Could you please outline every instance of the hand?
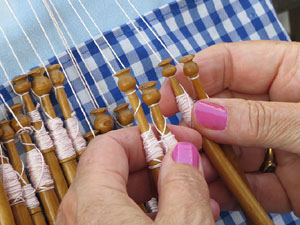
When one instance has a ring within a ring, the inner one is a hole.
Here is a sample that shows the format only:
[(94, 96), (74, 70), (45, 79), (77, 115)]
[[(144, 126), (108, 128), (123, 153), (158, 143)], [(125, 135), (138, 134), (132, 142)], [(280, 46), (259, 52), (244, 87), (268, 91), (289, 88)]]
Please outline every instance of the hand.
[[(300, 102), (300, 43), (295, 43), (268, 41), (253, 41), (230, 44), (221, 44), (206, 49), (200, 52), (195, 56), (194, 60), (199, 66), (200, 79), (204, 88), (210, 97), (215, 97), (208, 100), (199, 101), (195, 104), (193, 112), (193, 123), (196, 129), (206, 137), (218, 143), (240, 146), (238, 153), (241, 166), (245, 172), (256, 197), (267, 211), (283, 213), (293, 210), (296, 215), (300, 217), (300, 124), (300, 104), (291, 102)], [(210, 196), (217, 200), (223, 210), (234, 210), (238, 208), (237, 203), (221, 181), (203, 153), (202, 158), (205, 175), (209, 184)], [(175, 100), (169, 81), (165, 81), (161, 89), (162, 97), (160, 104), (165, 115), (170, 116), (178, 112)], [(268, 173), (262, 174), (258, 172), (264, 157), (264, 148), (271, 148), (275, 149), (278, 165), (275, 173)], [(191, 96), (196, 100), (196, 95), (190, 82), (182, 72), (178, 70), (177, 78)]]
[[(110, 132), (106, 134), (98, 136), (89, 144), (85, 153), (81, 158), (79, 163), (75, 180), (61, 203), (56, 223), (57, 225), (82, 224), (95, 224), (99, 225), (104, 224), (114, 225), (125, 224), (170, 224), (174, 225), (197, 224), (205, 224), (209, 225), (214, 224), (213, 214), (217, 219), (219, 212), (219, 205), (209, 197), (207, 184), (204, 179), (202, 166), (200, 161), (198, 168), (182, 163), (176, 163), (172, 158), (172, 152), (168, 152), (164, 159), (160, 171), (158, 184), (159, 206), (159, 210), (154, 221), (141, 210), (137, 204), (146, 202), (156, 195), (156, 188), (149, 176), (151, 172), (148, 170), (139, 129), (136, 127), (124, 129)], [(192, 143), (199, 149), (201, 148), (201, 137), (198, 132), (186, 127), (170, 126), (170, 130), (174, 133), (178, 141), (184, 141)]]

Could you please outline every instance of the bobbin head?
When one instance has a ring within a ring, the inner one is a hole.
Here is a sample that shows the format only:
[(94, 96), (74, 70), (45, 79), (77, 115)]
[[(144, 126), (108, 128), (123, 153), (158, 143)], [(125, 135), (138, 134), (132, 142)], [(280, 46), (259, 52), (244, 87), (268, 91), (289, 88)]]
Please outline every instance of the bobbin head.
[(163, 60), (160, 64), (159, 62), (158, 66), (162, 67), (162, 75), (165, 77), (169, 77), (174, 76), (177, 70), (176, 66), (175, 66), (171, 64), (172, 60), (172, 58), (167, 58), (169, 59)]
[(150, 81), (143, 84), (138, 88), (143, 91), (143, 95), (142, 96), (143, 102), (149, 106), (155, 104), (159, 102), (161, 97), (160, 93), (155, 87), (155, 85), (158, 83), (155, 81)]
[[(89, 143), (90, 141), (94, 139), (94, 136), (90, 130), (89, 132), (84, 135), (85, 140)], [(97, 135), (98, 135), (100, 131), (98, 130), (94, 130), (94, 134)]]
[(184, 63), (184, 65), (183, 70), (185, 75), (192, 78), (193, 77), (197, 76), (199, 71), (199, 67), (197, 63), (193, 62), (194, 55), (187, 55), (183, 57), (182, 57), (180, 61), (180, 63)]
[(117, 115), (118, 122), (123, 126), (126, 126), (132, 123), (134, 119), (134, 115), (132, 111), (128, 108), (129, 104), (128, 103), (124, 103), (122, 104), (121, 104), (114, 109), (114, 111)]
[(113, 75), (119, 79), (118, 82), (118, 87), (119, 87), (121, 91), (125, 92), (129, 92), (135, 89), (136, 83), (136, 82), (135, 78), (131, 75), (130, 74), (130, 68), (126, 68)]
[(2, 129), (0, 127), (0, 139), (2, 137), (3, 133)]
[(107, 110), (107, 108), (106, 107), (102, 108), (95, 109), (90, 113), (96, 116), (96, 118), (94, 122), (94, 126), (96, 130), (98, 130), (102, 133), (106, 133), (111, 130), (113, 129), (114, 125), (113, 119), (108, 115), (105, 113)]
[(10, 122), (12, 121), (6, 120), (0, 122), (0, 127), (3, 132), (3, 134), (1, 138), (1, 139), (2, 142), (6, 142), (10, 140), (14, 139), (15, 135), (15, 131), (13, 129), (10, 125)]
[(65, 77), (63, 73), (60, 70), (61, 66), (58, 64), (54, 64), (56, 65), (52, 65), (48, 67), (47, 66), (47, 70), (50, 76), (50, 78), (52, 82), (52, 84), (56, 87), (63, 86), (64, 80), (65, 82)]
[(21, 95), (25, 93), (30, 91), (31, 87), (31, 84), (28, 79), (28, 74), (23, 74), (25, 75), (21, 75), (16, 77), (12, 80), (12, 83), (14, 83), (14, 88), (15, 92)]
[(38, 67), (29, 72), (28, 75), (32, 77), (33, 78), (32, 85), (32, 90), (39, 96), (45, 95), (50, 93), (52, 86), (50, 80), (46, 77), (44, 76), (45, 70), (43, 67)]
[[(29, 127), (31, 126), (31, 122), (30, 117), (22, 113), (23, 104), (16, 104), (12, 106), (11, 107), (11, 108), (18, 120), (23, 127)], [(14, 117), (11, 121), (11, 125), (15, 131), (17, 131), (21, 129), (21, 128), (15, 118)], [(10, 112), (9, 110), (8, 112)]]

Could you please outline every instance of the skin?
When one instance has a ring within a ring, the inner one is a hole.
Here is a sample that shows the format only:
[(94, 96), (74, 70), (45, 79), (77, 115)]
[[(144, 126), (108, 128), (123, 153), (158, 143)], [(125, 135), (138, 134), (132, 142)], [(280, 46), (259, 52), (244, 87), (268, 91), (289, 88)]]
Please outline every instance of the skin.
[[(245, 172), (256, 197), (267, 211), (282, 213), (293, 211), (300, 218), (300, 119), (299, 115), (300, 109), (300, 51), (300, 44), (275, 41), (252, 41), (229, 44), (220, 44), (206, 49), (198, 53), (194, 60), (199, 66), (200, 79), (206, 92), (213, 98), (205, 101), (226, 107), (228, 114), (228, 123), (225, 130), (211, 130), (198, 124), (194, 114), (192, 115), (195, 128), (201, 134), (216, 142), (238, 146), (237, 151), (240, 163)], [(233, 210), (238, 209), (237, 203), (221, 181), (205, 155), (201, 154), (206, 179), (209, 184), (210, 196), (217, 200), (223, 210)], [(169, 117), (178, 111), (169, 81), (165, 81), (161, 89), (162, 97), (160, 105), (164, 114)], [(270, 147), (275, 149), (278, 165), (275, 173), (262, 174), (258, 172), (264, 157), (264, 149)], [(183, 74), (180, 68), (176, 77), (192, 97), (196, 98), (191, 83)]]
[[(219, 207), (217, 203), (210, 198), (201, 162), (199, 164), (199, 169), (186, 164), (173, 162), (172, 151), (169, 151), (164, 158), (160, 173), (157, 190), (150, 176), (145, 157), (142, 141), (138, 127), (124, 129), (110, 132), (106, 134), (98, 136), (90, 143), (85, 153), (81, 156), (77, 171), (76, 177), (60, 206), (56, 224), (60, 225), (79, 224), (77, 225), (128, 224), (132, 225), (139, 224), (173, 224), (177, 225), (194, 224), (200, 224), (209, 225), (214, 224), (214, 217), (217, 218), (219, 214)], [(196, 131), (187, 127), (169, 126), (170, 130), (174, 133), (178, 141), (185, 141), (193, 143), (200, 150), (202, 142), (201, 135)], [(157, 192), (159, 196), (159, 212), (155, 215), (146, 215), (139, 207), (136, 203), (143, 203), (149, 200), (154, 196), (157, 196)]]

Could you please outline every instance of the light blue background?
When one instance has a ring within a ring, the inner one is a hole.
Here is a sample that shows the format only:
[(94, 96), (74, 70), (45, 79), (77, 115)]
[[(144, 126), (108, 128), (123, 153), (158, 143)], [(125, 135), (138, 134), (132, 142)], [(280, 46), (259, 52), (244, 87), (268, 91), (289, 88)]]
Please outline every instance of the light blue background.
[[(6, 5), (5, 0), (0, 0), (0, 24), (4, 30), (13, 46), (26, 72), (27, 71), (40, 63), (18, 25)], [(10, 4), (41, 57), (44, 61), (54, 55), (46, 39), (43, 34), (27, 0), (8, 0)], [(82, 1), (102, 31), (110, 30), (129, 21), (123, 14), (119, 8), (113, 0), (82, 0)], [(80, 22), (67, 0), (52, 0), (58, 10), (66, 25), (70, 31), (77, 45), (91, 38), (90, 37)], [(43, 25), (44, 25), (52, 43), (54, 43), (55, 50), (59, 53), (63, 52), (65, 49), (47, 12), (41, 0), (31, 0)], [(17, 75), (22, 74), (1, 32), (0, 33), (0, 59), (11, 78)], [(173, 1), (174, 0), (132, 0), (132, 2), (142, 14), (144, 14), (163, 5)], [(77, 0), (70, 0), (78, 11), (94, 36), (99, 34), (96, 29), (84, 12)], [(118, 0), (132, 19), (139, 17), (129, 5), (127, 0)], [(4, 84), (7, 80), (0, 69), (0, 83)], [(68, 42), (72, 46), (71, 41)]]

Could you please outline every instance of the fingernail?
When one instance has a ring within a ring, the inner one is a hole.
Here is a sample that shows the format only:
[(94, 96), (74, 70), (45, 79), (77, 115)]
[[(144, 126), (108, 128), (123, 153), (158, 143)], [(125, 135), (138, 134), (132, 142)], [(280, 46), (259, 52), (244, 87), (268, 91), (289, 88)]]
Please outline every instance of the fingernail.
[(223, 130), (226, 128), (227, 124), (227, 119), (228, 115), (227, 110), (225, 107), (214, 104), (200, 100), (195, 103), (194, 108), (196, 118), (198, 123), (204, 127), (216, 130)]
[(187, 142), (179, 142), (175, 147), (173, 153), (172, 152), (173, 160), (179, 163), (183, 163), (188, 164), (197, 168), (199, 167), (199, 156), (197, 148), (192, 144)]

